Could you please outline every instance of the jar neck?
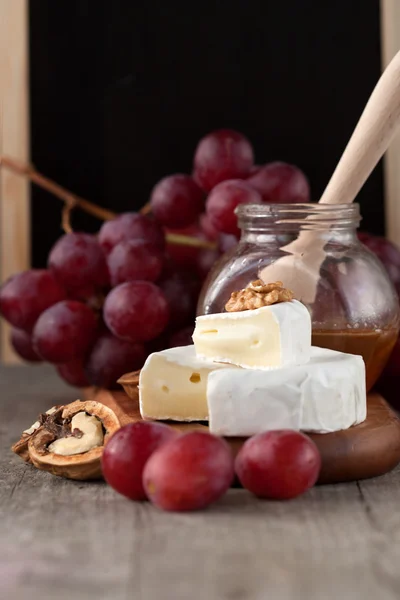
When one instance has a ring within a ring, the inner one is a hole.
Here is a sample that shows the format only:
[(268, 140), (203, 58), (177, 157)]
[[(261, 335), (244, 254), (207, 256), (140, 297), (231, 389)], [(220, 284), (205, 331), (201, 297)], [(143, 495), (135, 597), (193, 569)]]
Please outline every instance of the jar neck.
[(356, 239), (356, 230), (361, 220), (358, 204), (334, 205), (329, 205), (317, 204), (272, 204), (250, 205), (239, 205), (236, 211), (239, 226), (242, 232), (241, 241), (249, 241), (266, 242), (279, 236), (288, 235), (295, 238), (301, 231), (314, 231), (316, 236), (332, 240), (336, 238), (342, 242), (346, 239), (350, 241)]
[[(280, 241), (285, 242), (299, 237), (292, 229), (290, 232), (286, 231), (272, 231), (242, 230), (240, 237), (240, 244), (275, 245)], [(338, 230), (339, 231), (329, 230), (322, 231), (322, 230), (315, 231), (315, 237), (324, 241), (324, 243), (338, 243), (346, 245), (354, 244), (358, 242), (357, 231), (354, 227), (354, 229)]]

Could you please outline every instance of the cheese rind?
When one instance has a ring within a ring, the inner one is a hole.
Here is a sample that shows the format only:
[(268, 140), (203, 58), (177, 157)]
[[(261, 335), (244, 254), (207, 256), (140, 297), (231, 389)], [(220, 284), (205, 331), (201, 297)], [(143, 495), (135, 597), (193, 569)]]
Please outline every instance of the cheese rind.
[(268, 430), (287, 428), (312, 432), (325, 433), (346, 429), (366, 419), (366, 410), (365, 365), (362, 357), (313, 347), (311, 351), (311, 358), (308, 364), (268, 371), (237, 370), (233, 371), (219, 370), (209, 374), (207, 392), (210, 431), (215, 434), (229, 436), (250, 436)]
[(197, 421), (208, 420), (207, 391), (207, 379), (210, 372), (220, 369), (229, 370), (236, 370), (233, 366), (216, 363), (196, 356), (194, 346), (189, 346), (173, 348), (152, 354), (148, 357), (140, 373), (139, 386), (139, 400), (142, 419), (188, 421)]
[(206, 358), (216, 361), (233, 364), (250, 369), (267, 369), (307, 363), (310, 357), (311, 341), (311, 320), (310, 315), (306, 307), (297, 300), (272, 305), (253, 310), (205, 315), (197, 318), (193, 339), (197, 355)]

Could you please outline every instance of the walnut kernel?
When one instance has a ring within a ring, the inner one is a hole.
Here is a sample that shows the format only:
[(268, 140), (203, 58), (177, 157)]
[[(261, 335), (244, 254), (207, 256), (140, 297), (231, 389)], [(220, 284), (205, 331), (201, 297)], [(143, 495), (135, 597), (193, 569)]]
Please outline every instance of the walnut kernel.
[(279, 281), (266, 284), (259, 279), (248, 284), (246, 288), (232, 293), (230, 298), (224, 307), (227, 312), (236, 312), (256, 309), (274, 304), (293, 300), (294, 296), (292, 291), (283, 287), (283, 283)]

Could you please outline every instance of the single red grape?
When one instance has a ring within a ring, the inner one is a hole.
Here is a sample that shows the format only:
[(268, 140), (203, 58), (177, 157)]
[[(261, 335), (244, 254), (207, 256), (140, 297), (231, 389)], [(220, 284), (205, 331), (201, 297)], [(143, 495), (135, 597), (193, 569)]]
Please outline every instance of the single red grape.
[(165, 236), (162, 227), (158, 223), (147, 216), (136, 213), (123, 213), (114, 219), (106, 222), (102, 226), (100, 230), (98, 239), (101, 246), (107, 254), (120, 242), (132, 239), (145, 241), (150, 244), (155, 245), (163, 249), (165, 245)]
[(225, 234), (221, 233), (219, 237), (218, 244), (218, 248), (220, 253), (223, 254), (234, 248), (238, 245), (238, 237), (235, 235)]
[(180, 330), (171, 335), (169, 339), (169, 346), (170, 348), (182, 346), (192, 345), (193, 343), (192, 337), (194, 329), (193, 324)]
[(97, 321), (93, 311), (83, 303), (71, 300), (60, 302), (44, 311), (37, 321), (33, 331), (33, 340), (34, 348), (43, 359), (51, 363), (66, 363), (78, 357), (84, 356), (91, 347), (96, 337)]
[(65, 235), (60, 238), (53, 247), (50, 253), (48, 261), (48, 266), (60, 282), (67, 290), (78, 291), (86, 288), (90, 288), (94, 290), (103, 288), (109, 285), (109, 278), (107, 266), (104, 253), (94, 236), (82, 233), (77, 233), (73, 232)]
[(254, 174), (247, 179), (247, 183), (249, 184), (260, 193), (264, 202), (269, 203), (306, 203), (310, 202), (310, 190), (308, 180), (302, 171), (295, 166), (282, 162), (273, 162), (267, 164)]
[(148, 342), (145, 343), (146, 354), (149, 355), (155, 352), (159, 352), (169, 347), (169, 342), (168, 327), (161, 335)]
[(224, 440), (205, 432), (193, 431), (168, 442), (159, 449), (155, 451), (146, 463), (143, 474), (143, 480), (144, 488), (150, 500), (161, 509), (172, 511), (187, 511), (201, 509), (220, 498), (229, 488), (233, 480), (234, 474), (234, 461), (229, 447)]
[(386, 270), (394, 286), (398, 289), (400, 285), (400, 249), (393, 243), (383, 237), (378, 236), (365, 232), (359, 232), (358, 236), (361, 242), (372, 252), (373, 252), (382, 263)]
[(262, 204), (262, 199), (259, 193), (250, 186), (247, 182), (240, 180), (229, 180), (221, 183), (214, 188), (209, 195), (207, 200), (206, 207), (207, 214), (215, 228), (224, 233), (236, 235), (239, 236), (239, 229), (237, 223), (237, 218), (234, 211), (239, 204)]
[(164, 178), (153, 188), (150, 201), (152, 211), (156, 219), (166, 227), (177, 228), (185, 227), (192, 224), (196, 221), (204, 206), (204, 197), (201, 189), (190, 176), (181, 174), (175, 174)]
[[(198, 255), (201, 250), (199, 247), (176, 244), (169, 242), (167, 245), (167, 253), (173, 260), (177, 268), (181, 268), (191, 270), (195, 266)], [(183, 235), (200, 239), (206, 240), (206, 237), (203, 231), (197, 225), (193, 225), (189, 227), (181, 229), (166, 229), (167, 233)]]
[(115, 286), (128, 281), (141, 280), (156, 281), (161, 273), (164, 259), (161, 249), (144, 241), (138, 240), (126, 240), (116, 245), (109, 254), (107, 260), (111, 278), (112, 285)]
[(141, 501), (147, 498), (142, 481), (142, 476), (144, 467), (151, 454), (167, 442), (179, 435), (177, 431), (166, 425), (159, 423), (142, 421), (126, 425), (113, 434), (104, 449), (102, 456), (102, 468), (104, 479), (116, 491), (132, 500)]
[(247, 440), (237, 455), (235, 462), (236, 473), (242, 485), (250, 491), (261, 498), (278, 499), (290, 499), (302, 494), (315, 484), (318, 478), (321, 466), (321, 459), (318, 449), (313, 441), (305, 435), (299, 432), (291, 430), (282, 430), (278, 431), (268, 431), (256, 435)]
[(66, 298), (66, 293), (64, 289), (56, 280), (54, 274), (46, 270), (29, 270), (13, 276), (12, 278), (6, 281), (0, 289), (0, 314), (10, 323), (16, 328), (31, 331), (34, 325), (41, 313), (51, 306)]
[(202, 231), (205, 235), (208, 240), (213, 241), (218, 241), (219, 232), (214, 226), (209, 216), (204, 212), (200, 217), (200, 227)]
[(203, 282), (211, 270), (215, 265), (220, 257), (220, 254), (218, 250), (202, 249), (197, 258), (196, 265), (196, 271), (202, 282)]
[(181, 273), (175, 273), (173, 276), (160, 280), (159, 285), (168, 303), (169, 311), (169, 325), (174, 330), (181, 327), (194, 320), (196, 308), (196, 302), (197, 298), (193, 292), (193, 284), (189, 277)]
[(104, 333), (96, 340), (85, 366), (85, 372), (88, 380), (92, 385), (109, 389), (114, 389), (118, 387), (117, 380), (126, 373), (140, 369), (143, 365), (146, 357), (144, 346), (138, 343), (133, 343), (122, 340), (115, 337), (110, 333)]
[(254, 164), (251, 169), (249, 174), (248, 177), (250, 177), (254, 175), (260, 171), (263, 167), (262, 165)]
[(114, 335), (124, 340), (135, 342), (142, 341), (149, 341), (161, 334), (168, 324), (169, 316), (168, 302), (160, 288), (152, 283), (143, 281), (136, 281), (122, 284), (111, 290), (106, 299), (103, 310), (104, 319), (107, 326)]
[(56, 368), (59, 375), (62, 379), (70, 385), (76, 387), (87, 387), (91, 385), (85, 373), (84, 368), (84, 359), (78, 358), (66, 363), (57, 365)]
[(18, 355), (25, 360), (29, 362), (41, 362), (41, 358), (34, 349), (31, 336), (28, 332), (19, 329), (13, 328), (10, 335), (10, 340), (11, 344)]
[(208, 192), (222, 181), (237, 178), (243, 178), (247, 177), (253, 165), (254, 159), (253, 149), (248, 139), (240, 133), (232, 130), (222, 129), (213, 132), (207, 135), (200, 140), (195, 152), (194, 163), (195, 179), (204, 190)]

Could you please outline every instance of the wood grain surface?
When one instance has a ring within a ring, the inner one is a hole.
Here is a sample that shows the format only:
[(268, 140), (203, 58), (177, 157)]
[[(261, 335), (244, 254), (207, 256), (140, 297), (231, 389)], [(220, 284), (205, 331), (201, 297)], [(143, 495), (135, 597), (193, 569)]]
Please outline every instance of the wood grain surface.
[(146, 503), (132, 503), (117, 495), (103, 483), (73, 482), (57, 478), (26, 465), (9, 451), (9, 447), (24, 428), (35, 420), (37, 413), (54, 404), (76, 400), (76, 392), (60, 383), (51, 367), (0, 367), (0, 462), (0, 598), (7, 600), (187, 600), (371, 600), (398, 600), (400, 593), (400, 469), (379, 478), (353, 483), (320, 486), (291, 502), (268, 502), (257, 500), (244, 490), (231, 490), (222, 500), (203, 512), (184, 514), (163, 513)]

